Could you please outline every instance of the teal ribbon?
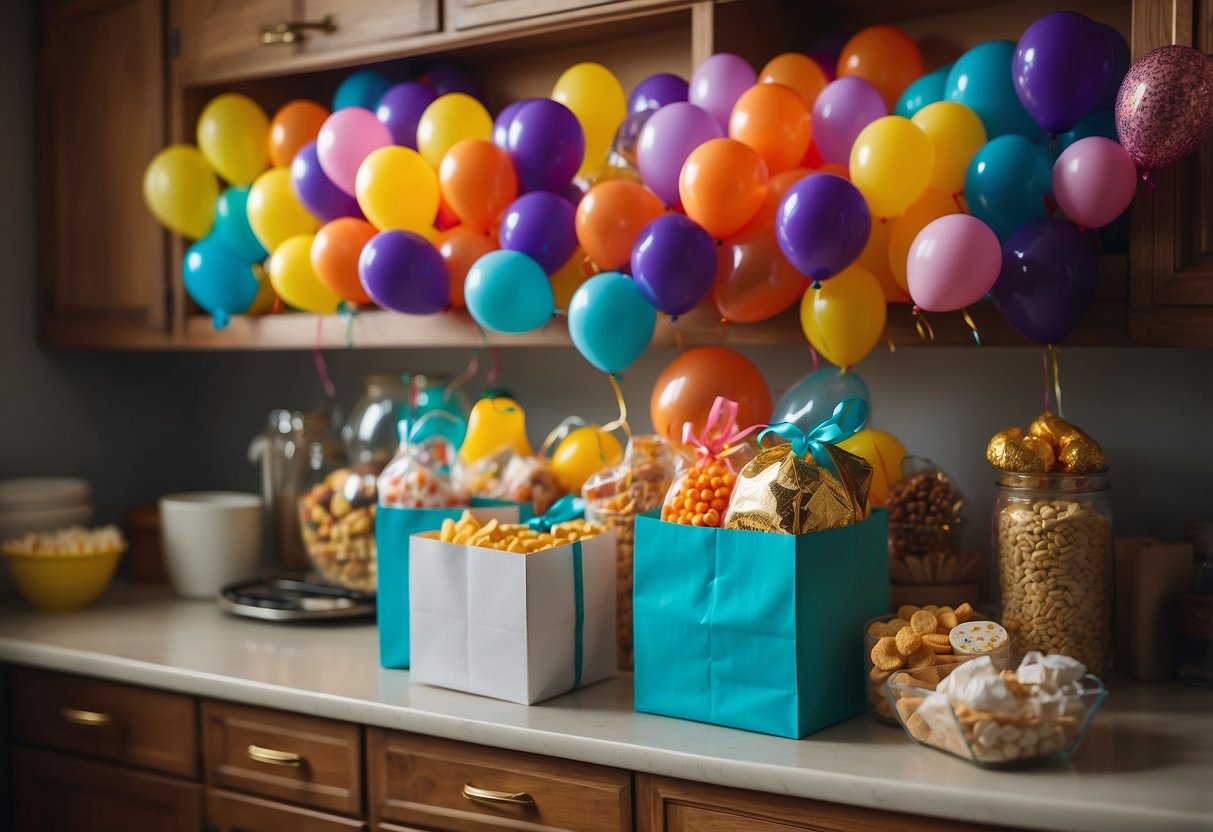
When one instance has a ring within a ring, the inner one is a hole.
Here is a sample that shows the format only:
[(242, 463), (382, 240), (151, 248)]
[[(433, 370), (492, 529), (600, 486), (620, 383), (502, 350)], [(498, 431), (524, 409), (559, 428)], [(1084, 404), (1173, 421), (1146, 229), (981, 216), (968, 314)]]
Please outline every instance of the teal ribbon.
[[(585, 506), (584, 499), (570, 495), (566, 495), (555, 502), (549, 510), (544, 515), (530, 519), (527, 523), (530, 529), (540, 533), (548, 533), (553, 526), (580, 518), (584, 516)], [(580, 549), (578, 549), (578, 563), (579, 565)]]
[(792, 451), (799, 458), (810, 454), (819, 465), (837, 476), (837, 468), (824, 445), (842, 442), (862, 430), (868, 419), (868, 403), (859, 398), (850, 398), (842, 401), (836, 406), (830, 418), (822, 421), (807, 434), (792, 422), (781, 422), (771, 425), (758, 435), (759, 446), (769, 433), (790, 442)]
[(584, 603), (582, 557), (582, 544), (580, 540), (573, 542), (572, 547), (575, 614), (574, 647), (574, 676), (573, 689), (577, 688), (581, 685), (583, 660)]

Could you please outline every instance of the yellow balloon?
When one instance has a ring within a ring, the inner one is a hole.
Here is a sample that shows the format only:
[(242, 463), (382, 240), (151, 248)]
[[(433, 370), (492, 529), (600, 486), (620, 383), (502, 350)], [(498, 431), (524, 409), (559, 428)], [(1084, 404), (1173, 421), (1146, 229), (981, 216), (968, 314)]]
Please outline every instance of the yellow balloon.
[(212, 169), (196, 148), (183, 144), (173, 144), (159, 151), (148, 164), (143, 179), (143, 195), (148, 208), (158, 222), (173, 231), (194, 239), (201, 239), (209, 233), (214, 222), (219, 189), (219, 184)]
[(460, 458), (467, 463), (472, 463), (508, 447), (521, 456), (531, 456), (533, 451), (526, 434), (525, 413), (517, 402), (507, 397), (481, 398), (474, 404), (468, 419), (468, 428), (459, 452)]
[(273, 310), (274, 303), (277, 298), (270, 280), (265, 270), (261, 264), (257, 263), (251, 267), (259, 283), (259, 290), (252, 303), (244, 314), (256, 316), (268, 314)]
[(251, 230), (266, 250), (273, 252), (287, 239), (303, 234), (314, 234), (321, 225), (304, 207), (296, 195), (292, 185), (290, 169), (283, 167), (276, 167), (267, 171), (257, 178), (250, 189), (246, 205), (246, 212)]
[(901, 213), (918, 199), (929, 184), (934, 164), (934, 149), (928, 136), (910, 120), (900, 116), (886, 116), (869, 123), (857, 136), (851, 150), (849, 169), (852, 182), (864, 196), (874, 217), (892, 217)]
[(907, 261), (914, 240), (922, 229), (931, 222), (944, 216), (963, 212), (956, 199), (950, 195), (929, 187), (917, 201), (906, 210), (903, 214), (891, 223), (892, 227), (888, 239), (888, 263), (897, 285), (908, 293), (907, 274)]
[(269, 120), (261, 106), (247, 96), (236, 93), (225, 93), (214, 98), (204, 107), (197, 124), (197, 143), (202, 154), (218, 174), (233, 186), (248, 186), (269, 164), (268, 148)]
[(866, 429), (839, 443), (838, 447), (863, 458), (872, 466), (873, 474), (869, 498), (870, 505), (875, 508), (885, 506), (890, 486), (902, 478), (901, 460), (907, 455), (906, 449), (898, 439), (887, 432), (871, 429)]
[(315, 234), (301, 234), (287, 239), (276, 248), (269, 261), (269, 275), (273, 290), (287, 305), (303, 311), (324, 314), (334, 313), (342, 299), (318, 279), (311, 264), (311, 249)]
[(924, 106), (914, 114), (911, 121), (927, 135), (934, 149), (934, 166), (929, 186), (949, 195), (963, 192), (966, 172), (970, 162), (976, 153), (987, 141), (987, 135), (982, 122), (974, 111), (960, 103), (948, 101), (941, 101)]
[(550, 97), (569, 108), (580, 121), (585, 137), (585, 154), (578, 175), (583, 176), (605, 164), (616, 132), (627, 114), (627, 98), (621, 84), (612, 72), (600, 63), (584, 62), (569, 67), (557, 80)]
[(875, 218), (872, 222), (868, 241), (856, 262), (870, 272), (878, 280), (887, 303), (901, 303), (910, 301), (909, 293), (896, 282), (889, 261), (889, 240), (893, 222), (883, 218)]
[(431, 229), (438, 212), (440, 199), (438, 178), (434, 169), (414, 150), (400, 145), (378, 148), (367, 156), (358, 169), (355, 186), (357, 200), (368, 221), (379, 230), (393, 229), (420, 232)]
[(591, 276), (586, 273), (586, 255), (584, 249), (578, 247), (566, 263), (557, 271), (551, 275), (550, 280), (552, 285), (556, 308), (567, 310), (573, 294)]
[(436, 170), (447, 152), (453, 145), (464, 139), (472, 138), (491, 141), (493, 121), (485, 107), (476, 99), (464, 93), (449, 93), (436, 99), (422, 112), (417, 129), (417, 144), (420, 155)]
[(623, 460), (623, 448), (613, 434), (596, 425), (590, 425), (573, 431), (558, 445), (551, 458), (552, 470), (561, 486), (577, 495), (586, 481), (601, 469), (618, 464)]
[(887, 309), (883, 292), (877, 279), (861, 266), (852, 264), (834, 277), (821, 282), (821, 289), (809, 288), (802, 298), (800, 312), (802, 327), (810, 343), (825, 358), (840, 367), (848, 368), (862, 360), (880, 340), (885, 328)]

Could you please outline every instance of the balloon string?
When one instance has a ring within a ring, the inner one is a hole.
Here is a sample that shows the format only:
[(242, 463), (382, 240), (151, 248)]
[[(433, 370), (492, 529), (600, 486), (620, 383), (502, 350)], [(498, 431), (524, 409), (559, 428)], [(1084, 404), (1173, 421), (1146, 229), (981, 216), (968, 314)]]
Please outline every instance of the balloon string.
[(463, 386), (474, 378), (478, 372), (479, 368), (479, 358), (484, 347), (475, 349), (464, 371), (447, 385), (443, 394), (443, 399), (444, 403), (449, 402), (452, 395)]
[(812, 366), (812, 372), (817, 372), (820, 368), (820, 358), (818, 353), (811, 343), (808, 345)]
[(681, 329), (678, 325), (676, 318), (671, 318), (671, 325), (673, 332), (673, 337), (676, 349), (680, 352), (682, 351), (684, 347)]
[(608, 424), (603, 426), (603, 431), (610, 432), (618, 429), (622, 429), (629, 440), (632, 438), (632, 432), (627, 421), (627, 406), (621, 389), (618, 382), (618, 375), (611, 373), (607, 373), (608, 378), (616, 397), (619, 413), (618, 418)]
[(971, 330), (974, 339), (977, 345), (981, 346), (982, 344), (978, 328), (971, 316), (967, 308), (962, 308), (962, 317)]
[(1042, 354), (1042, 367), (1043, 371), (1042, 375), (1044, 382), (1044, 412), (1050, 412), (1050, 387), (1049, 354), (1047, 348)]
[(486, 382), (489, 386), (493, 386), (497, 384), (501, 374), (500, 348), (495, 347), (490, 348), (490, 369), (487, 376)]
[(1156, 190), (1156, 185), (1154, 181), (1150, 176), (1150, 171), (1144, 171), (1141, 175), (1142, 180), (1146, 183), (1152, 193)]
[(1057, 413), (1059, 417), (1065, 419), (1062, 395), (1062, 389), (1060, 371), (1059, 356), (1060, 350), (1051, 344), (1046, 348), (1051, 359), (1054, 397), (1057, 405)]
[(895, 354), (896, 350), (896, 345), (891, 334), (887, 322), (883, 334), (890, 354)]
[(335, 387), (328, 373), (326, 363), (321, 350), (323, 317), (318, 315), (317, 319), (316, 336), (313, 351), (313, 355), (315, 366), (323, 388), (329, 399), (336, 399)]
[(912, 311), (915, 322), (915, 328), (920, 340), (925, 340), (935, 341), (935, 334), (933, 328), (929, 321), (916, 305)]
[(547, 436), (541, 444), (536, 454), (537, 457), (547, 457), (550, 449), (556, 444), (568, 436), (574, 426), (578, 428), (586, 427), (587, 423), (578, 416), (569, 416), (560, 422)]

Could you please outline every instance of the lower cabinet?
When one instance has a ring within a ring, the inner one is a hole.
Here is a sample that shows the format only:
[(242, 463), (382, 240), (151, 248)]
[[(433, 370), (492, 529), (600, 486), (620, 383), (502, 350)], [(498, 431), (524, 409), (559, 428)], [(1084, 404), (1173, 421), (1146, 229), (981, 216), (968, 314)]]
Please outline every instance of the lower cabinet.
[(363, 821), (247, 795), (212, 789), (206, 793), (206, 832), (364, 832), (369, 828)]

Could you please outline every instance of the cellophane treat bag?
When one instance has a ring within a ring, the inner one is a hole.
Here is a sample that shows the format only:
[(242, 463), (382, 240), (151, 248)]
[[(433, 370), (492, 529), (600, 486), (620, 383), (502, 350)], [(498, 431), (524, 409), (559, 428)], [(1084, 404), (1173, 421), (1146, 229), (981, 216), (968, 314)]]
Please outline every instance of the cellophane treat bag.
[(733, 400), (717, 397), (702, 428), (697, 433), (692, 422), (686, 422), (683, 427), (682, 443), (695, 454), (688, 467), (676, 480), (664, 498), (661, 513), (662, 520), (685, 525), (721, 527), (736, 483), (738, 470), (754, 455), (754, 447), (746, 439), (757, 427), (739, 429), (737, 418), (739, 406)]

